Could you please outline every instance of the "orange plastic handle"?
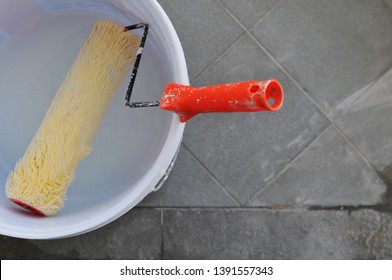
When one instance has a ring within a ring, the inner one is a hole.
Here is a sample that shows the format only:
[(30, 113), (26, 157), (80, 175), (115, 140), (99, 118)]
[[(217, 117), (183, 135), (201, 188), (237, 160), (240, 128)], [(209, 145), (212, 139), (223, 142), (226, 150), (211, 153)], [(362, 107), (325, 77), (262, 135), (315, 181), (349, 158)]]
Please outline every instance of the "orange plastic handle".
[(181, 122), (185, 122), (200, 113), (225, 112), (254, 112), (267, 110), (275, 112), (279, 110), (283, 104), (284, 96), (283, 90), (281, 84), (275, 80), (267, 80), (265, 81), (250, 81), (217, 85), (199, 88), (172, 83), (167, 85), (160, 103), (160, 108), (177, 113), (180, 117)]

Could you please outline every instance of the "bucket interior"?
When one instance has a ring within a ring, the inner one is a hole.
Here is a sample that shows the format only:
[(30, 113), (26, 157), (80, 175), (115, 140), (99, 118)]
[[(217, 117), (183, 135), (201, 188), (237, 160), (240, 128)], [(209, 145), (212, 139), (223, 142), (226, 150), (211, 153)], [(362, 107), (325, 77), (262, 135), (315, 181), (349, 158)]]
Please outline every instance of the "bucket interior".
[[(139, 22), (159, 21), (159, 16), (165, 21), (159, 6), (153, 1), (68, 1), (26, 0), (15, 2), (11, 0), (4, 0), (0, 6), (0, 186), (4, 186), (9, 173), (23, 155), (39, 126), (57, 90), (97, 20), (111, 19), (125, 26)], [(79, 164), (74, 181), (68, 190), (64, 208), (55, 216), (43, 218), (29, 213), (13, 204), (6, 198), (4, 188), (0, 193), (0, 234), (28, 238), (53, 238), (69, 236), (86, 232), (110, 222), (131, 208), (153, 189), (174, 157), (181, 140), (182, 128), (177, 117), (158, 108), (129, 109), (124, 106), (124, 98), (128, 83), (128, 77), (120, 87), (103, 119), (93, 143), (92, 152)], [(141, 62), (131, 101), (155, 101), (160, 99), (166, 84), (172, 81), (187, 83), (186, 67), (182, 67), (182, 76), (174, 71), (173, 54), (168, 55), (165, 44), (172, 39), (157, 37), (158, 29), (149, 34)], [(181, 46), (177, 46), (179, 59), (183, 57)], [(136, 12), (149, 8), (150, 12), (143, 14)]]

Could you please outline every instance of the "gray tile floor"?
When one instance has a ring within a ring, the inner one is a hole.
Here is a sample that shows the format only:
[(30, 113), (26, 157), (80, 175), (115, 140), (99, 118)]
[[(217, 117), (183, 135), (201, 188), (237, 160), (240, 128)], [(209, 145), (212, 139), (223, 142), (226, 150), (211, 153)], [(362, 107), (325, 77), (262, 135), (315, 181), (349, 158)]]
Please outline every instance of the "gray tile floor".
[(203, 115), (191, 120), (187, 125), (181, 150), (173, 172), (161, 190), (147, 197), (139, 206), (116, 221), (98, 230), (81, 236), (53, 241), (24, 240), (0, 236), (0, 254), (2, 258), (41, 259), (280, 259), (392, 259), (392, 127), (389, 121), (392, 117), (392, 0), (158, 0), (171, 19), (183, 44), (187, 60), (191, 83), (195, 86), (242, 80), (278, 78), (284, 86), (286, 97), (284, 108), (278, 113)]

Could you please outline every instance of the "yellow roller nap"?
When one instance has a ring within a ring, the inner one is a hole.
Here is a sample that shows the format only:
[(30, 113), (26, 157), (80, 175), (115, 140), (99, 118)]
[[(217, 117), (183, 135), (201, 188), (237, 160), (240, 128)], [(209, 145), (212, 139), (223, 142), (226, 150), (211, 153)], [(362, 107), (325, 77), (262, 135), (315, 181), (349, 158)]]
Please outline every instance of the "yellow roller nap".
[(74, 177), (77, 165), (90, 151), (94, 136), (102, 118), (110, 103), (118, 87), (124, 78), (135, 58), (140, 42), (140, 38), (129, 32), (124, 32), (124, 28), (111, 21), (99, 21), (95, 26), (54, 98), (39, 129), (27, 149), (26, 153), (9, 176), (6, 185), (6, 194), (12, 201), (29, 210), (46, 216), (56, 214), (63, 206), (66, 192)]

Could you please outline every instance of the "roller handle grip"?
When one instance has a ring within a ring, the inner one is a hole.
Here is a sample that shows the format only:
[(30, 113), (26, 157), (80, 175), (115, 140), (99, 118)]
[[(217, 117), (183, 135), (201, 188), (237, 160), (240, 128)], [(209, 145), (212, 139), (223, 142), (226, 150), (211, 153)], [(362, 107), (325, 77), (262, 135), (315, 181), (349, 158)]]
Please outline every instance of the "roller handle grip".
[(172, 83), (168, 84), (165, 89), (160, 104), (161, 109), (167, 110), (177, 113), (180, 117), (181, 122), (185, 122), (200, 113), (227, 112), (247, 112), (270, 111), (274, 112), (279, 110), (283, 104), (284, 96), (283, 90), (281, 84), (275, 80), (267, 80), (265, 81), (250, 81), (217, 85), (199, 88)]

